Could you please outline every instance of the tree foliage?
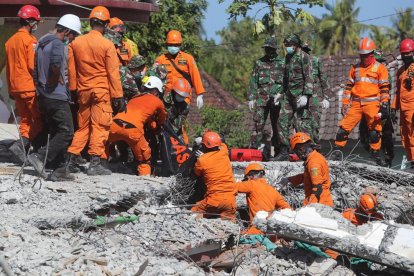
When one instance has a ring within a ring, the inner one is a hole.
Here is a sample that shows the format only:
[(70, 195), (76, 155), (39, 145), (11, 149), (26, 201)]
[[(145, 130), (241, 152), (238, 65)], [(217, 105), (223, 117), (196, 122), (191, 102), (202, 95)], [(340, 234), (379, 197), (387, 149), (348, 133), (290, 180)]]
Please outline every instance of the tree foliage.
[(399, 10), (397, 16), (393, 21), (394, 28), (396, 29), (398, 36), (398, 38), (400, 41), (406, 38), (412, 38), (414, 34), (414, 25), (413, 16), (412, 14), (413, 10), (412, 8), (408, 8), (405, 10)]
[(138, 44), (140, 54), (148, 58), (151, 63), (155, 58), (164, 51), (166, 35), (170, 30), (175, 29), (180, 31), (183, 35), (183, 50), (187, 51), (197, 57), (199, 54), (202, 41), (200, 37), (202, 32), (202, 21), (204, 17), (204, 12), (207, 7), (207, 0), (194, 0), (190, 1), (184, 0), (160, 0), (159, 3), (160, 12), (150, 14), (150, 20), (148, 24), (141, 24), (131, 23), (127, 24), (128, 29), (127, 36)]

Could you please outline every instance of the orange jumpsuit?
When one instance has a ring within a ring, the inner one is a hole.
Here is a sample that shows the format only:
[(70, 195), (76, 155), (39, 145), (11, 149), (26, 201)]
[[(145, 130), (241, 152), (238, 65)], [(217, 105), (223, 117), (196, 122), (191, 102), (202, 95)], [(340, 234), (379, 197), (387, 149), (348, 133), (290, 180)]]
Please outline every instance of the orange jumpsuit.
[[(408, 68), (404, 66), (399, 69), (397, 73), (397, 83), (396, 98), (395, 96), (391, 107), (400, 110), (401, 117), (400, 120), (400, 127), (402, 144), (406, 152), (408, 161), (414, 161), (414, 80), (413, 82), (414, 74), (414, 64), (411, 64)], [(411, 82), (411, 90), (408, 84), (408, 82)]]
[(304, 164), (305, 168), (305, 173), (294, 176), (288, 178), (292, 185), (296, 186), (304, 182), (305, 199), (303, 203), (303, 207), (311, 203), (318, 203), (333, 207), (334, 206), (332, 197), (330, 191), (330, 184), (331, 186), (328, 164), (324, 156), (315, 150), (308, 155), (307, 159)]
[(259, 234), (263, 234), (261, 231), (252, 225), (253, 218), (254, 218), (257, 212), (262, 210), (269, 212), (280, 209), (291, 208), (290, 206), (280, 194), (277, 190), (267, 183), (266, 179), (262, 178), (255, 179), (246, 181), (236, 184), (237, 189), (238, 193), (246, 193), (247, 203), (249, 207), (250, 222), (251, 226), (250, 227), (245, 234), (250, 234), (254, 235)]
[(5, 43), (6, 61), (7, 64), (6, 69), (9, 93), (16, 100), (16, 107), (18, 114), (21, 118), (20, 128), (19, 126), (20, 135), (31, 140), (36, 137), (38, 133), (42, 130), (43, 125), (40, 113), (38, 109), (37, 102), (35, 95), (35, 86), (33, 78), (34, 65), (35, 49), (37, 42), (36, 38), (30, 34), (28, 30), (21, 28)]
[(118, 47), (116, 48), (118, 57), (119, 57), (120, 63), (120, 65), (126, 66), (130, 61), (132, 57), (132, 53), (131, 49), (130, 44), (124, 41), (122, 41), (122, 47), (118, 48)]
[(228, 154), (228, 147), (222, 142), (220, 150), (206, 153), (199, 157), (194, 167), (194, 171), (197, 176), (202, 177), (206, 188), (205, 198), (197, 203), (191, 210), (195, 212), (205, 213), (203, 217), (213, 217), (218, 214), (222, 219), (235, 220), (236, 204), (236, 188), (232, 168)]
[[(144, 126), (149, 123), (155, 121), (158, 126), (163, 125), (167, 117), (163, 102), (157, 97), (151, 94), (143, 94), (135, 97), (130, 100), (127, 105), (127, 112), (118, 113), (114, 118), (110, 129), (109, 142), (125, 141), (130, 147), (133, 152), (135, 157), (139, 162), (137, 170), (139, 175), (150, 175), (151, 173), (150, 161), (151, 155), (151, 149), (144, 135)], [(106, 149), (108, 154), (109, 145)]]
[[(375, 131), (379, 134), (382, 130), (381, 120), (374, 117), (379, 113), (380, 102), (388, 102), (390, 98), (389, 95), (389, 80), (387, 68), (383, 64), (376, 62), (366, 67), (363, 67), (359, 64), (350, 68), (349, 77), (343, 97), (342, 102), (343, 105), (351, 105), (349, 110), (340, 123), (340, 126), (348, 135), (355, 126), (359, 123), (363, 115), (367, 121), (368, 129), (371, 131)], [(381, 140), (379, 137), (377, 142), (374, 141), (370, 142), (370, 148), (374, 151), (380, 150), (381, 146)], [(347, 137), (341, 141), (336, 140), (335, 144), (340, 147), (344, 147), (346, 144)]]
[[(190, 83), (194, 90), (197, 95), (203, 94), (205, 92), (201, 78), (200, 74), (193, 56), (181, 51), (176, 55), (175, 59), (168, 53), (160, 56), (156, 59), (155, 64), (161, 64), (165, 65), (168, 71), (165, 89), (166, 92), (171, 92), (173, 83), (176, 78), (183, 78), (183, 75), (176, 70), (173, 65), (172, 60), (180, 70), (188, 74), (192, 78)], [(191, 94), (185, 101), (189, 104), (191, 100)]]
[(382, 214), (377, 212), (370, 215), (369, 216), (364, 214), (363, 212), (353, 208), (347, 208), (342, 212), (343, 217), (350, 221), (351, 221), (351, 223), (357, 226), (363, 225), (364, 224), (370, 221), (377, 221), (384, 220), (384, 218)]
[(89, 140), (89, 147), (88, 154), (102, 157), (105, 153), (105, 145), (108, 138), (110, 128), (112, 121), (112, 115), (111, 98), (118, 98), (123, 97), (123, 93), (119, 71), (119, 62), (114, 45), (99, 32), (94, 29), (87, 34), (79, 37), (70, 44), (68, 50), (68, 60), (69, 82), (70, 90), (77, 90), (79, 107), (78, 116), (78, 122), (79, 128), (75, 133), (72, 142), (67, 151), (73, 154), (79, 155)]

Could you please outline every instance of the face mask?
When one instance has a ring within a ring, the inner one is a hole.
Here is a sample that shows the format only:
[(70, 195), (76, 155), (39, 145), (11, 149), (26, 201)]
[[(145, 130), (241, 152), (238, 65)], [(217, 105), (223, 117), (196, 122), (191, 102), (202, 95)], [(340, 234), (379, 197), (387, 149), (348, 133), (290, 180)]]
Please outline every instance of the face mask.
[(174, 46), (168, 46), (167, 48), (168, 52), (172, 55), (176, 55), (180, 50), (180, 47)]
[(31, 33), (35, 33), (37, 31), (38, 27), (38, 26), (37, 22), (34, 22), (30, 24), (31, 28)]
[(265, 48), (265, 55), (269, 57), (273, 57), (277, 56), (276, 50), (272, 48)]
[(405, 65), (409, 65), (414, 61), (414, 57), (412, 56), (402, 56), (402, 59)]
[(178, 94), (175, 94), (175, 98), (177, 102), (184, 102), (185, 98)]
[(69, 38), (66, 36), (65, 35), (63, 42), (65, 46), (68, 46), (70, 42), (69, 43)]
[(289, 46), (291, 47), (286, 47), (286, 50), (288, 54), (293, 54), (295, 50), (293, 46)]
[(370, 55), (361, 55), (360, 57), (361, 61), (361, 65), (364, 66), (368, 66), (372, 64), (376, 61), (374, 55), (372, 54)]

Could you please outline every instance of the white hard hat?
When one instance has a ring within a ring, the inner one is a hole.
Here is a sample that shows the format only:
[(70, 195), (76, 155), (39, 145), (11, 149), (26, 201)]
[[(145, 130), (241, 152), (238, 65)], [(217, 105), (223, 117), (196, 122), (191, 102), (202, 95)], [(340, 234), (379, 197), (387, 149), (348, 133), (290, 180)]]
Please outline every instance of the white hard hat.
[(71, 30), (77, 32), (75, 33), (81, 34), (81, 22), (78, 16), (71, 14), (66, 14), (61, 17), (57, 23), (59, 25), (67, 28)]
[(160, 93), (163, 93), (163, 84), (161, 80), (157, 77), (153, 76), (149, 76), (144, 84), (144, 87), (151, 89), (153, 88), (157, 88)]

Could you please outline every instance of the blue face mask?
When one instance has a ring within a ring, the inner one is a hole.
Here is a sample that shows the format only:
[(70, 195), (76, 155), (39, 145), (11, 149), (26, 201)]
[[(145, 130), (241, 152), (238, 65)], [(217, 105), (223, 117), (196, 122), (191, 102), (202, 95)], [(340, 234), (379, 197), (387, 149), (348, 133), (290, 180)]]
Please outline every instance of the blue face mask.
[(293, 54), (295, 50), (293, 46), (289, 46), (291, 47), (286, 47), (286, 50), (288, 54)]
[(168, 46), (167, 48), (168, 52), (172, 55), (176, 55), (180, 50), (180, 47), (174, 46)]

